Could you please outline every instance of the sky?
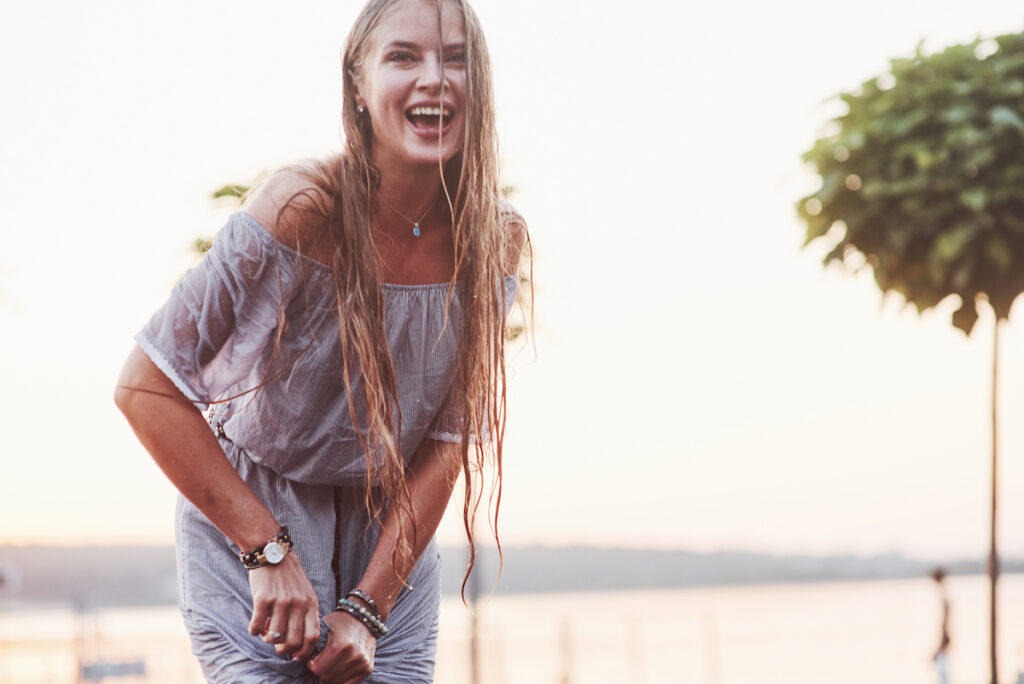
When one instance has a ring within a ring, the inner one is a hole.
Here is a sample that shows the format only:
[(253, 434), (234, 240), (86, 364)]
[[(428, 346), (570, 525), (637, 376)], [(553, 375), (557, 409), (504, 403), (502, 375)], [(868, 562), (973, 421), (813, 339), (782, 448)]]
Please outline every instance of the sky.
[[(982, 316), (971, 339), (950, 327), (951, 301), (920, 317), (897, 298), (880, 295), (869, 272), (820, 265), (826, 245), (804, 247), (794, 203), (817, 187), (817, 177), (800, 161), (835, 111), (831, 97), (885, 71), (889, 58), (910, 54), (922, 38), (928, 50), (1024, 29), (1024, 10), (1013, 0), (948, 1), (866, 0), (855, 6), (806, 0), (686, 4), (655, 1), (476, 0), (495, 66), (504, 181), (516, 187), (515, 202), (529, 223), (535, 254), (536, 356), (528, 349), (513, 357), (501, 530), (503, 543), (582, 544), (712, 550), (741, 548), (776, 553), (905, 553), (927, 558), (983, 557), (988, 544), (991, 317)], [(209, 196), (225, 183), (250, 183), (263, 171), (339, 147), (340, 47), (360, 2), (245, 3), (59, 2), (18, 3), (0, 27), (0, 84), (7, 100), (0, 113), (0, 487), (0, 543), (172, 543), (175, 491), (145, 453), (112, 403), (113, 382), (137, 332), (195, 258), (188, 249), (194, 237), (216, 233), (235, 205)], [(1006, 554), (1024, 556), (1024, 329), (1018, 305), (1002, 331), (1000, 545)], [(442, 543), (459, 543), (461, 522), (451, 510), (438, 533)]]

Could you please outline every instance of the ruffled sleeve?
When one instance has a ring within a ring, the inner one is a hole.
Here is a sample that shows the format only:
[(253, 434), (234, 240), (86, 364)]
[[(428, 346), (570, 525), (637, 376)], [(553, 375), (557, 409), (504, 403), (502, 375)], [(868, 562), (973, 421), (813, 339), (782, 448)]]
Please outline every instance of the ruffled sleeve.
[(462, 443), (462, 438), (463, 417), (461, 405), (453, 397), (455, 390), (453, 386), (424, 436), (428, 439), (451, 443)]
[(175, 286), (169, 298), (134, 338), (159, 369), (169, 377), (188, 399), (204, 408), (250, 374), (273, 343), (284, 296), (293, 286), (294, 278), (282, 262), (277, 241), (244, 212), (238, 212), (230, 218), (199, 265), (189, 271)]
[[(465, 418), (464, 418), (461, 398), (457, 395), (454, 386), (447, 395), (425, 435), (426, 438), (451, 443), (461, 443)], [(515, 301), (518, 290), (518, 275), (506, 275), (504, 278), (505, 316), (510, 312)], [(525, 221), (520, 213), (509, 202), (501, 201), (501, 219), (504, 224), (516, 223), (525, 226)], [(474, 430), (469, 436), (472, 443), (480, 438)], [(484, 441), (487, 442), (489, 438), (485, 420), (485, 430)]]
[[(461, 398), (453, 385), (436, 414), (434, 419), (425, 434), (425, 438), (452, 443), (461, 443), (464, 424), (464, 418)], [(505, 315), (510, 311), (518, 290), (518, 277), (508, 274), (504, 279), (505, 298), (506, 304)], [(484, 428), (485, 432), (484, 442), (488, 441), (487, 421), (485, 416)], [(471, 442), (475, 442), (479, 437), (474, 430), (470, 435)]]

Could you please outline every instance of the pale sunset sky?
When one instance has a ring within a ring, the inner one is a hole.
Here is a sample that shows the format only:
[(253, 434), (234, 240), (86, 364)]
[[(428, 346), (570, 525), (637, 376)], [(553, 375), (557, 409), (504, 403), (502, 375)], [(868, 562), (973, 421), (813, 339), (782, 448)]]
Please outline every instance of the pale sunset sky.
[[(869, 274), (821, 268), (822, 244), (805, 249), (793, 202), (817, 186), (801, 159), (834, 109), (825, 100), (885, 71), (889, 57), (910, 55), (920, 38), (932, 49), (1024, 29), (1020, 0), (865, 0), (855, 5), (804, 0), (691, 4), (654, 1), (476, 0), (495, 66), (505, 180), (518, 188), (514, 200), (530, 224), (535, 251), (537, 358), (525, 351), (513, 360), (502, 533), (504, 543), (585, 544), (714, 550), (735, 547), (779, 553), (901, 552), (929, 558), (983, 557), (988, 537), (990, 317), (983, 317), (970, 340), (949, 325), (952, 301), (923, 316), (878, 292)], [(135, 439), (110, 398), (118, 371), (136, 333), (194, 259), (188, 250), (193, 237), (216, 233), (234, 206), (209, 199), (215, 188), (339, 146), (340, 46), (361, 2), (58, 2), (43, 0), (9, 7), (0, 28), (3, 143), (0, 147), (0, 543), (172, 543), (174, 491)], [(1001, 546), (1005, 554), (1024, 556), (1024, 328), (1019, 304), (1003, 336)], [(459, 516), (450, 514), (439, 533), (443, 544), (460, 541)]]

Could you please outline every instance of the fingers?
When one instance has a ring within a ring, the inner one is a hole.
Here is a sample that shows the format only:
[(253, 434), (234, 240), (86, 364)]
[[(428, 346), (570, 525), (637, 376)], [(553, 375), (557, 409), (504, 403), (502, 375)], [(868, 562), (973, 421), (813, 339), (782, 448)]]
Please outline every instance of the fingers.
[(275, 645), (275, 649), (278, 653), (282, 653), (284, 645), (291, 639), (291, 625), (287, 613), (279, 605), (270, 619), (267, 629), (262, 635), (263, 640), (267, 642)]
[(355, 656), (351, 648), (346, 648), (334, 657), (338, 658), (328, 665), (324, 664), (330, 661), (330, 656), (322, 652), (317, 655), (315, 664), (311, 664), (309, 669), (319, 678), (331, 684), (356, 684), (370, 675), (373, 667), (363, 658)]
[(276, 652), (280, 654), (293, 654), (303, 648), (305, 644), (304, 638), (305, 634), (304, 626), (305, 622), (303, 613), (293, 609), (288, 615), (288, 620), (283, 643), (278, 643), (275, 647)]
[(277, 654), (296, 654), (306, 658), (314, 651), (319, 639), (318, 602), (316, 594), (297, 557), (293, 554), (288, 554), (280, 565), (257, 568), (250, 571), (249, 578), (253, 599), (253, 616), (249, 626), (250, 634), (261, 636), (264, 641), (274, 645)]
[(339, 684), (357, 684), (367, 677), (371, 672), (371, 668), (367, 667), (364, 672), (353, 677), (341, 680)]
[(255, 636), (260, 635), (268, 629), (270, 619), (273, 606), (272, 602), (262, 599), (254, 602), (254, 609), (252, 619), (249, 626), (249, 633)]
[(323, 618), (329, 627), (328, 639), (323, 649), (307, 662), (307, 666), (317, 677), (331, 684), (354, 684), (361, 681), (372, 673), (375, 648), (376, 643), (365, 634), (365, 627), (346, 614), (331, 613)]
[(329, 639), (327, 645), (314, 656), (307, 661), (307, 668), (320, 679), (326, 679), (328, 671), (333, 668), (333, 664), (337, 656), (337, 646)]
[[(269, 639), (265, 635), (264, 639), (275, 644), (275, 651), (280, 654), (290, 654), (296, 659), (304, 660), (313, 654), (319, 642), (320, 629), (318, 608), (316, 604), (310, 605), (308, 601), (291, 603), (287, 611), (287, 624), (283, 629), (270, 631), (281, 633), (281, 637), (276, 639)], [(282, 615), (286, 614), (281, 610)]]
[(294, 658), (304, 660), (310, 657), (315, 650), (319, 642), (320, 626), (319, 614), (317, 610), (307, 610), (305, 615), (304, 628), (304, 638), (302, 647), (294, 653)]
[(373, 668), (371, 664), (363, 658), (360, 657), (353, 662), (349, 664), (347, 669), (340, 675), (342, 679), (336, 680), (341, 684), (356, 684), (371, 674)]

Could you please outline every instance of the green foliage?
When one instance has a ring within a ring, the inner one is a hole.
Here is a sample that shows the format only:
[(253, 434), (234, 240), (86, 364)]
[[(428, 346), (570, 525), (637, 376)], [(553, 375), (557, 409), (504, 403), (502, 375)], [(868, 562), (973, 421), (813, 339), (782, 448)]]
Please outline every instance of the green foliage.
[(954, 46), (934, 55), (924, 56), (919, 43), (912, 58), (891, 59), (890, 72), (863, 83), (857, 91), (838, 95), (847, 112), (833, 120), (834, 134), (819, 139), (803, 158), (814, 165), (823, 182), (819, 191), (798, 201), (797, 213), (807, 223), (806, 243), (829, 234), (842, 234), (824, 262), (841, 261), (853, 251), (863, 255), (882, 291), (897, 291), (922, 312), (955, 293), (963, 304), (953, 316), (953, 325), (969, 334), (977, 318), (977, 300), (988, 299), (999, 318), (1006, 318), (1017, 295), (1024, 290), (1024, 34), (1009, 34), (987, 41)]
[[(228, 184), (217, 190), (211, 194), (212, 199), (232, 198), (241, 201), (252, 186), (239, 185), (237, 184)], [(194, 239), (190, 249), (192, 253), (202, 256), (212, 247), (213, 237), (198, 237)]]
[(250, 186), (238, 185), (234, 185), (228, 184), (213, 193), (212, 198), (217, 199), (224, 197), (232, 197), (240, 199), (249, 191)]
[(190, 252), (202, 255), (206, 253), (212, 246), (213, 241), (212, 237), (198, 237), (194, 239)]

